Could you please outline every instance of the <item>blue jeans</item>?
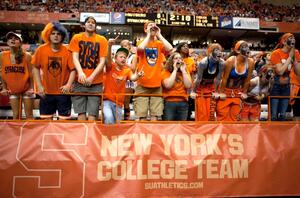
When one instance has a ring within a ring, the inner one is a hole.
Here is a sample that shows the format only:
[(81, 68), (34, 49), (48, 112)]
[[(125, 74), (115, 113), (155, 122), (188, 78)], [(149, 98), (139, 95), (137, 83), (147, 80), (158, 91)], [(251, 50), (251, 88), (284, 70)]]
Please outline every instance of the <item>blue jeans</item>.
[[(288, 97), (286, 98), (272, 98), (271, 101), (271, 120), (274, 121), (284, 121), (286, 117), (286, 111), (288, 107), (289, 102), (289, 98)], [(274, 84), (274, 85), (271, 91), (271, 96), (290, 96), (290, 86), (289, 84), (283, 85), (278, 84)]]
[(185, 121), (187, 120), (188, 112), (188, 106), (189, 108), (188, 102), (179, 102), (165, 101), (164, 105), (164, 109), (163, 120), (172, 121), (172, 120), (179, 121)]
[(109, 100), (104, 100), (103, 103), (103, 109), (104, 123), (107, 124), (112, 124), (119, 123), (121, 119), (122, 113), (122, 109), (121, 107), (116, 105), (117, 104)]

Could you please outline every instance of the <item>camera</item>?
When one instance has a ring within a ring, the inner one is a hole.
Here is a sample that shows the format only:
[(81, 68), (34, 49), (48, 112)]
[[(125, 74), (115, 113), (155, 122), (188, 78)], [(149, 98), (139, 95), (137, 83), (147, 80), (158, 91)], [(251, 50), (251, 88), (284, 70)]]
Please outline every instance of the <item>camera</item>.
[(269, 80), (273, 77), (273, 70), (269, 70), (266, 74), (266, 79)]

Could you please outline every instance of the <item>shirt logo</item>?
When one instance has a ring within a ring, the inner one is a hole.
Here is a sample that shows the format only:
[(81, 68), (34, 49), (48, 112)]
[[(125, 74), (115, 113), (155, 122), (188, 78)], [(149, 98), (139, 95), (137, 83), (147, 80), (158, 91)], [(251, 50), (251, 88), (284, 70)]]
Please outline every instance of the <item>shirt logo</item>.
[(158, 56), (158, 52), (157, 48), (146, 48), (145, 50), (147, 61), (150, 66), (154, 66), (156, 64)]
[(97, 66), (99, 62), (99, 56), (100, 44), (91, 42), (80, 41), (79, 44), (80, 51), (79, 52), (79, 61), (83, 69), (95, 69)]
[(62, 71), (62, 57), (48, 57), (48, 71), (52, 76), (56, 78), (56, 77), (60, 75)]

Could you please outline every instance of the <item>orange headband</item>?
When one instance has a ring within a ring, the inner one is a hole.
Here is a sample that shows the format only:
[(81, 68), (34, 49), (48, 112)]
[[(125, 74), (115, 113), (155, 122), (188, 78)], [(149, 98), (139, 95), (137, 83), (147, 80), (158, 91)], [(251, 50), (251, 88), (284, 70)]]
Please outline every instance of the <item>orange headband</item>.
[(294, 35), (290, 33), (286, 33), (281, 37), (280, 41), (280, 45), (281, 43), (283, 45), (286, 40), (290, 37), (294, 37)]
[(238, 41), (235, 45), (234, 50), (237, 54), (239, 50), (242, 43), (248, 43), (246, 41), (242, 40)]
[(207, 50), (207, 54), (210, 55), (214, 49), (220, 49), (218, 50), (222, 51), (222, 49), (221, 45), (217, 43), (214, 43), (210, 45)]

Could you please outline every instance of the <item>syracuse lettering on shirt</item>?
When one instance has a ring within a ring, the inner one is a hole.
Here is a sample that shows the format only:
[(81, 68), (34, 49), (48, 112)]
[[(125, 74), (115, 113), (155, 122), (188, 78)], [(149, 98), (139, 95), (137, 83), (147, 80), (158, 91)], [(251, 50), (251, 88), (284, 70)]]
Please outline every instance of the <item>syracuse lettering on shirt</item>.
[(161, 76), (162, 66), (164, 58), (163, 54), (165, 53), (164, 47), (161, 41), (156, 40), (154, 41), (150, 41), (144, 50), (140, 51), (139, 49), (138, 52), (139, 61), (137, 67), (139, 71), (142, 70), (144, 71), (144, 76), (138, 80), (138, 84), (142, 86), (152, 88), (161, 86)]
[[(164, 85), (163, 88), (163, 94), (165, 95), (169, 95), (171, 96), (164, 96), (164, 99), (168, 101), (187, 101), (188, 99), (188, 97), (186, 96), (172, 96), (172, 95), (187, 94), (187, 92), (184, 86), (183, 81), (182, 73), (178, 72), (174, 83), (173, 87), (169, 89), (164, 88)], [(162, 81), (170, 77), (171, 75), (172, 74), (168, 71), (167, 70), (163, 70), (161, 76), (162, 77)]]
[(69, 78), (70, 72), (72, 70), (74, 70), (74, 66), (72, 58), (72, 54), (68, 51), (67, 47), (62, 45), (58, 52), (53, 52), (49, 43), (40, 46), (36, 51), (32, 59), (32, 64), (36, 67), (42, 70), (42, 83), (47, 94), (61, 94), (60, 87), (66, 84)]
[(26, 54), (23, 58), (23, 59), (22, 63), (18, 64), (12, 64), (11, 61), (11, 57), (10, 59), (11, 52), (9, 51), (5, 51), (3, 52), (2, 53), (2, 77), (4, 81), (5, 81), (7, 85), (7, 89), (10, 90), (12, 94), (21, 93), (26, 91), (29, 87), (29, 74), (27, 61)]
[[(95, 69), (99, 63), (101, 57), (105, 57), (107, 56), (107, 52), (108, 44), (106, 38), (97, 34), (95, 34), (91, 37), (87, 37), (85, 33), (81, 33), (73, 36), (72, 40), (70, 41), (69, 50), (73, 52), (78, 52), (79, 54), (79, 61), (83, 71), (87, 77), (90, 76)], [(103, 82), (103, 72), (101, 72), (94, 80), (91, 84), (99, 84)]]
[(104, 87), (104, 99), (106, 99), (116, 103), (118, 105), (123, 107), (125, 95), (118, 95), (118, 101), (116, 101), (116, 95), (114, 94), (122, 93), (120, 94), (125, 93), (125, 86), (126, 80), (130, 79), (130, 77), (132, 73), (131, 69), (124, 67), (120, 70), (116, 70), (116, 64), (112, 63), (111, 67), (107, 67), (106, 69)]

